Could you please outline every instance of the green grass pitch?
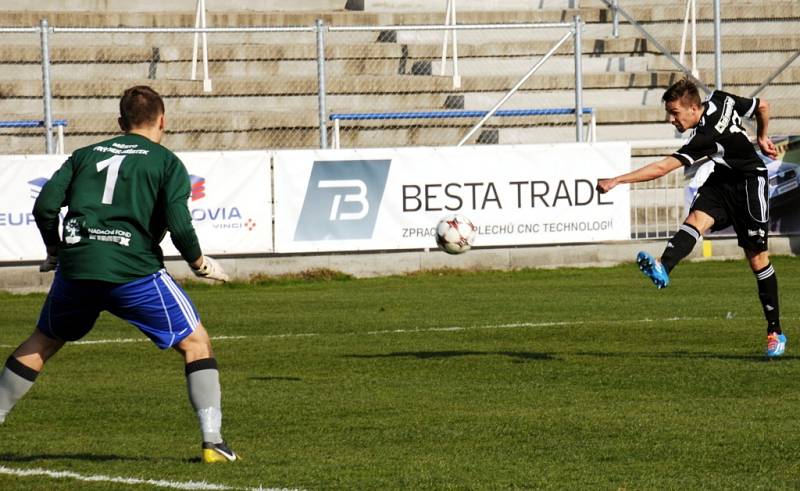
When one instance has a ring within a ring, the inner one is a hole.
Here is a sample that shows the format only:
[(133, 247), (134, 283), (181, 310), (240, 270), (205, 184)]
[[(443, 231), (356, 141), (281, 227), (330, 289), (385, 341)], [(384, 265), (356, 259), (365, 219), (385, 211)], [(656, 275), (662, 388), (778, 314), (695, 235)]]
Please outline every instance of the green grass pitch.
[[(297, 488), (312, 489), (800, 489), (800, 330), (800, 259), (773, 258), (781, 288), (782, 313), (789, 342), (785, 358), (775, 361), (764, 360), (765, 331), (754, 277), (744, 261), (686, 263), (678, 267), (669, 288), (658, 292), (630, 263), (616, 268), (436, 273), (373, 279), (278, 280), (216, 287), (186, 286), (214, 340), (223, 386), (224, 435), (243, 460), (233, 465), (205, 466), (199, 463), (199, 432), (187, 398), (181, 358), (174, 352), (160, 352), (132, 327), (104, 313), (86, 340), (134, 339), (138, 342), (67, 345), (48, 365), (34, 387), (0, 428), (0, 489), (162, 489), (155, 483), (124, 481), (77, 481), (73, 476), (161, 480), (162, 484), (205, 483), (208, 489)], [(3, 359), (33, 329), (44, 295), (0, 295), (0, 355)], [(61, 476), (15, 475), (27, 470), (75, 473)]]

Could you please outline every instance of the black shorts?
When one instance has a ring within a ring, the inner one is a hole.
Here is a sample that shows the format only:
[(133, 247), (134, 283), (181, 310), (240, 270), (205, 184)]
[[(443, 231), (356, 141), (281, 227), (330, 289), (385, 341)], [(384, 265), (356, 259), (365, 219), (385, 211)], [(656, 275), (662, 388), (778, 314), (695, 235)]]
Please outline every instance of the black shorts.
[(757, 253), (768, 250), (769, 209), (768, 184), (766, 176), (757, 176), (749, 177), (744, 180), (732, 181), (720, 179), (714, 179), (713, 173), (699, 190), (691, 207), (691, 211), (702, 211), (711, 216), (715, 222), (710, 230), (717, 231), (732, 226), (737, 236), (739, 246), (746, 250)]

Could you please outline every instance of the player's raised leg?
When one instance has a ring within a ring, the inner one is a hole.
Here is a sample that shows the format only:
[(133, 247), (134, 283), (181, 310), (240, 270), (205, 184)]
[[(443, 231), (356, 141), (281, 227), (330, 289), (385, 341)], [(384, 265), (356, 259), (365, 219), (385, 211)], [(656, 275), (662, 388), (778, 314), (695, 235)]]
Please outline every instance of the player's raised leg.
[(202, 324), (198, 324), (194, 331), (174, 347), (183, 355), (186, 363), (185, 370), (190, 401), (198, 417), (203, 439), (202, 450), (203, 461), (207, 463), (230, 462), (238, 459), (237, 454), (230, 449), (224, 441), (221, 434), (222, 419), (221, 402), (221, 390), (216, 359), (214, 358), (209, 336)]
[(7, 415), (21, 398), (30, 390), (47, 360), (51, 357), (63, 346), (64, 342), (48, 337), (36, 328), (32, 335), (17, 348), (7, 361), (0, 377), (0, 423), (4, 422)]
[(704, 232), (713, 226), (715, 220), (708, 214), (699, 210), (694, 210), (689, 213), (686, 220), (667, 244), (659, 261), (646, 252), (638, 252), (637, 263), (641, 271), (660, 289), (668, 286), (671, 272), (683, 258), (689, 255)]

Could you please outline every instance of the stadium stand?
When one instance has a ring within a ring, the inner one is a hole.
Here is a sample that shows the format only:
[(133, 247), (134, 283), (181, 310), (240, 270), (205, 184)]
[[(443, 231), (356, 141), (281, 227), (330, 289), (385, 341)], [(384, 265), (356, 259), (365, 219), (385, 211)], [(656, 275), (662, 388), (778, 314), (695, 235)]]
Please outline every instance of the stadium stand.
[[(192, 34), (121, 34), (55, 34), (51, 36), (54, 112), (71, 121), (65, 147), (68, 151), (115, 132), (116, 102), (123, 89), (134, 83), (149, 83), (166, 96), (170, 129), (169, 146), (177, 150), (279, 148), (315, 148), (318, 144), (316, 41), (313, 33), (208, 35), (213, 92), (204, 94), (201, 83), (188, 80), (192, 55)], [(459, 34), (459, 63), (463, 86), (455, 90), (449, 77), (438, 77), (443, 33), (399, 32), (330, 33), (327, 37), (327, 112), (432, 111), (443, 109), (485, 110), (491, 107), (565, 31), (467, 31)], [(597, 110), (598, 140), (674, 138), (659, 100), (662, 90), (679, 76), (669, 62), (635, 28), (622, 22), (619, 39), (612, 38), (609, 10), (598, 0), (582, 0), (576, 10), (575, 0), (497, 1), (459, 0), (458, 23), (564, 22), (579, 14), (587, 24), (584, 36), (584, 105)], [(800, 17), (800, 4), (786, 0), (723, 0), (725, 89), (748, 94), (800, 47), (795, 27)], [(241, 0), (207, 1), (209, 27), (276, 26), (311, 26), (320, 17), (329, 25), (403, 25), (443, 23), (445, 2), (414, 0), (364, 0), (362, 10), (345, 10), (346, 0), (315, 0), (299, 2)], [(107, 0), (39, 1), (34, 10), (26, 0), (7, 0), (0, 7), (0, 26), (32, 27), (45, 17), (53, 27), (188, 27), (194, 25), (194, 1), (169, 3), (170, 10), (183, 6), (181, 11), (163, 11), (164, 2)], [(42, 119), (39, 35), (5, 33), (0, 49), (0, 119)], [(474, 122), (453, 119), (445, 121), (358, 121), (342, 131), (342, 146), (454, 145)], [(572, 49), (568, 42), (503, 109), (568, 107), (574, 103)], [(573, 118), (568, 116), (551, 118), (532, 117), (493, 119), (488, 127), (500, 143), (530, 143), (574, 140)], [(678, 52), (684, 8), (681, 1), (645, 0), (630, 3), (628, 11), (672, 52)], [(796, 98), (800, 67), (792, 66), (761, 94), (773, 101), (772, 133), (798, 133), (800, 105)], [(713, 39), (711, 2), (704, 2), (697, 13), (701, 23), (698, 41), (700, 78), (713, 86)], [(6, 153), (41, 153), (41, 135), (35, 131), (2, 132)], [(637, 150), (641, 156), (657, 153), (658, 149)]]

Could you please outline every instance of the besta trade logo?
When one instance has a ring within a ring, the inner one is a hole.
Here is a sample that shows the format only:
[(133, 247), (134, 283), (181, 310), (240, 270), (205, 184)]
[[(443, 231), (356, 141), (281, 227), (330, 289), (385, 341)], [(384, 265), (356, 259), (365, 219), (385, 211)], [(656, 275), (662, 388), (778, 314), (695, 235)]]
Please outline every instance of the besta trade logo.
[(372, 237), (375, 227), (391, 164), (391, 160), (348, 160), (344, 161), (316, 161), (313, 165), (304, 201), (295, 232), (294, 241), (368, 239)]

